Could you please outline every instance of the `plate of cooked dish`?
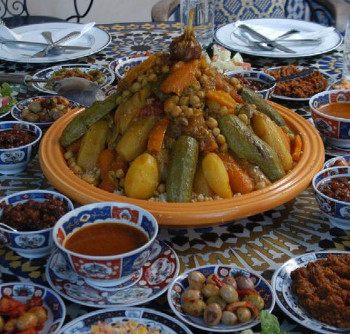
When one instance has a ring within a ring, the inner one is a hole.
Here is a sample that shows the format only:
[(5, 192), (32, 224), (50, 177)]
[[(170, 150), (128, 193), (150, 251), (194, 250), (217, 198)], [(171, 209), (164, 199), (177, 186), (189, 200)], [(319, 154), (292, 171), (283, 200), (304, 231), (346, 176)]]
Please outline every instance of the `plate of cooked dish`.
[[(86, 79), (91, 81), (103, 88), (113, 83), (115, 76), (114, 72), (110, 69), (102, 66), (91, 64), (64, 64), (47, 68), (37, 72), (32, 76), (33, 84), (32, 82), (33, 87), (39, 91), (46, 93), (52, 94), (56, 94), (54, 89), (54, 85), (55, 81), (61, 80), (70, 77), (78, 77)], [(43, 79), (43, 82), (35, 82), (35, 80), (38, 80)]]
[(300, 255), (287, 261), (274, 274), (272, 280), (272, 285), (276, 295), (276, 301), (280, 308), (293, 320), (315, 332), (322, 333), (329, 333), (344, 334), (350, 332), (350, 307), (348, 302), (350, 281), (350, 252), (342, 251), (320, 251)]
[[(317, 70), (314, 70), (312, 73), (304, 77), (277, 83), (274, 91), (272, 97), (277, 99), (289, 101), (304, 102), (308, 101), (310, 97), (320, 92), (328, 89), (336, 80), (331, 76), (325, 72)], [(263, 70), (268, 74), (272, 76), (276, 79), (278, 79), (310, 69), (306, 67), (293, 65), (287, 65), (285, 66), (275, 67)]]
[(183, 324), (179, 320), (160, 312), (145, 308), (111, 308), (113, 309), (102, 310), (89, 313), (75, 319), (68, 323), (59, 333), (70, 334), (78, 333), (83, 334), (125, 333), (134, 334), (132, 333), (156, 334), (160, 333), (175, 334), (191, 334), (192, 332)]

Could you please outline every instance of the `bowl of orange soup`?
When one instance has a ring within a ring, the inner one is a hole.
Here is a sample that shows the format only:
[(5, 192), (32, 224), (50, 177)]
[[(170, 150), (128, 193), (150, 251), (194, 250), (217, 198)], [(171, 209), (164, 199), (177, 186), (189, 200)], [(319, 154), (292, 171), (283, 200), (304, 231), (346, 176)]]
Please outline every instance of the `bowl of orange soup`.
[(59, 219), (53, 230), (53, 238), (56, 245), (73, 271), (92, 284), (104, 286), (110, 286), (128, 279), (141, 269), (150, 256), (153, 244), (157, 236), (158, 230), (158, 225), (154, 216), (147, 211), (137, 206), (126, 203), (112, 202), (100, 202), (79, 207), (71, 211)]
[(322, 92), (315, 95), (310, 99), (309, 103), (312, 116), (315, 125), (319, 132), (324, 135), (328, 143), (332, 146), (348, 149), (350, 146), (350, 90), (331, 90)]

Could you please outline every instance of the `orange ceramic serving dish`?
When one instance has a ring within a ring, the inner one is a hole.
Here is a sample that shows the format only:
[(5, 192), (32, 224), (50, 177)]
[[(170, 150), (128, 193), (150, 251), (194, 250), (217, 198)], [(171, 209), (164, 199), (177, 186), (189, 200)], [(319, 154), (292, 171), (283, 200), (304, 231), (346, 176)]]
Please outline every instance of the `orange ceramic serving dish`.
[(300, 160), (293, 170), (280, 180), (265, 188), (251, 193), (229, 199), (194, 203), (177, 203), (155, 202), (130, 198), (107, 192), (91, 185), (76, 176), (68, 167), (63, 155), (63, 150), (59, 143), (59, 139), (64, 128), (81, 110), (72, 111), (55, 121), (43, 137), (40, 148), (39, 157), (41, 167), (45, 175), (54, 187), (78, 203), (85, 204), (101, 201), (110, 201), (127, 202), (140, 206), (149, 211), (156, 217), (160, 226), (175, 227), (194, 227), (214, 225), (236, 220), (272, 209), (292, 199), (308, 187), (314, 175), (321, 169), (324, 162), (324, 148), (323, 143), (316, 129), (303, 118), (289, 109), (275, 103), (269, 102), (278, 110), (292, 130), (301, 135), (303, 146), (303, 154)]

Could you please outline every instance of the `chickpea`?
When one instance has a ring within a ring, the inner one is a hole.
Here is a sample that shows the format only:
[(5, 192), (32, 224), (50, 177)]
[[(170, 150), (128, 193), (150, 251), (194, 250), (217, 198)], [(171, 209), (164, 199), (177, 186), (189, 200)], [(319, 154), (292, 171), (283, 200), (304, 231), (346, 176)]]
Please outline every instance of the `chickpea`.
[(240, 322), (247, 322), (251, 320), (251, 313), (249, 309), (245, 307), (241, 307), (237, 309), (236, 313), (238, 318)]
[(191, 97), (190, 95), (189, 101), (192, 106), (197, 107), (199, 106), (201, 102), (199, 97), (196, 95), (192, 95)]
[(226, 142), (226, 138), (221, 134), (219, 134), (216, 138), (217, 143), (220, 145), (224, 144)]
[(202, 286), (206, 280), (205, 276), (199, 271), (193, 271), (189, 273), (188, 277), (188, 281), (190, 288), (194, 289), (199, 290), (203, 287)]
[(207, 298), (209, 298), (213, 296), (219, 296), (220, 292), (220, 290), (218, 286), (214, 284), (210, 283), (205, 283), (207, 284), (204, 284), (201, 290), (202, 294)]
[(222, 311), (219, 305), (215, 303), (211, 303), (213, 304), (209, 304), (204, 311), (203, 318), (204, 322), (209, 325), (212, 326), (219, 324), (222, 316)]
[(223, 299), (224, 301), (228, 303), (232, 303), (240, 300), (237, 292), (235, 288), (233, 286), (226, 284), (222, 286), (220, 290), (220, 295)]
[(16, 318), (12, 318), (10, 319), (5, 323), (4, 327), (4, 331), (7, 332), (12, 333), (16, 331), (17, 327), (17, 323), (18, 319)]
[(216, 119), (212, 117), (209, 117), (206, 122), (207, 126), (211, 129), (213, 129), (217, 127), (218, 127), (218, 123)]
[(184, 107), (182, 109), (184, 113), (184, 115), (188, 118), (192, 117), (194, 113), (192, 108)]
[(133, 83), (130, 88), (131, 92), (135, 93), (141, 89), (141, 85), (140, 83), (136, 81), (136, 82)]
[(196, 300), (184, 301), (184, 302), (182, 306), (183, 309), (185, 313), (186, 313), (193, 316), (202, 316), (203, 313), (207, 305), (206, 304), (202, 299), (194, 299)]
[(220, 129), (217, 127), (215, 127), (212, 131), (212, 132), (215, 137), (219, 135), (220, 133)]
[(236, 314), (232, 312), (228, 311), (224, 311), (222, 315), (222, 319), (221, 320), (223, 324), (228, 325), (233, 325), (237, 323), (238, 322), (238, 318)]
[(179, 101), (179, 105), (182, 106), (188, 106), (189, 104), (190, 98), (187, 96), (181, 96)]
[(36, 315), (32, 313), (28, 312), (22, 315), (17, 319), (17, 323), (16, 325), (18, 330), (22, 331), (27, 330), (27, 329), (36, 327), (38, 323), (38, 319)]

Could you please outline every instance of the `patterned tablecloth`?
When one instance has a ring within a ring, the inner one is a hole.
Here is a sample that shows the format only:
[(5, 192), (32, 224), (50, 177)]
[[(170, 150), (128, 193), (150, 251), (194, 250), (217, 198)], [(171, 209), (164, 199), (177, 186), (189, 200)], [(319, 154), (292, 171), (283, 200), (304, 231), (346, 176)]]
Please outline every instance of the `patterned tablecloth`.
[[(159, 239), (170, 245), (178, 255), (180, 262), (180, 271), (206, 264), (232, 264), (253, 270), (261, 274), (267, 279), (271, 279), (273, 272), (283, 263), (292, 257), (307, 252), (332, 249), (343, 250), (350, 250), (350, 232), (332, 227), (319, 210), (310, 187), (294, 199), (275, 209), (247, 218), (221, 225), (203, 228), (174, 229), (160, 228)], [(155, 24), (151, 23), (100, 25), (101, 29), (108, 31), (112, 36), (112, 43), (102, 51), (94, 55), (74, 61), (74, 63), (94, 63), (106, 66), (114, 59), (125, 56), (132, 56), (145, 52), (166, 51), (172, 38), (179, 34), (179, 24), (173, 23)], [(47, 285), (44, 271), (47, 258), (32, 260), (22, 258), (5, 247), (0, 247), (0, 263), (1, 269), (0, 282), (19, 281), (31, 281)], [(339, 49), (320, 56), (306, 58), (282, 60), (243, 56), (245, 61), (250, 62), (256, 68), (285, 65), (290, 63), (308, 66), (313, 65), (334, 76), (340, 73), (342, 59), (341, 50)], [(0, 176), (0, 195), (3, 196), (27, 189), (53, 189), (42, 173), (36, 158), (23, 173), (13, 176)], [(15, 73), (32, 74), (48, 66), (6, 62), (0, 61), (0, 73)], [(274, 312), (278, 316), (283, 328), (291, 333), (311, 333), (306, 329), (300, 327), (281, 312), (276, 304)], [(91, 308), (80, 306), (67, 301), (67, 321), (91, 310)], [(306, 104), (282, 103), (307, 118), (310, 116)], [(38, 94), (32, 87), (18, 86), (18, 99)], [(164, 295), (146, 306), (162, 309), (166, 309), (166, 297)]]

